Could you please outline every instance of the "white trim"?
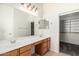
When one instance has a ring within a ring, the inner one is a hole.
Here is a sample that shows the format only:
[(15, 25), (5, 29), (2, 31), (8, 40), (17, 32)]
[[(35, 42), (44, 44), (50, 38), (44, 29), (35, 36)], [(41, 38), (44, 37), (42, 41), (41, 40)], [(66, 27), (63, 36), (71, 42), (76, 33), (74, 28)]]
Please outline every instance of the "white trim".
[(74, 9), (76, 10), (73, 10), (65, 12), (59, 13), (60, 16), (72, 13), (77, 12), (79, 12), (79, 9)]

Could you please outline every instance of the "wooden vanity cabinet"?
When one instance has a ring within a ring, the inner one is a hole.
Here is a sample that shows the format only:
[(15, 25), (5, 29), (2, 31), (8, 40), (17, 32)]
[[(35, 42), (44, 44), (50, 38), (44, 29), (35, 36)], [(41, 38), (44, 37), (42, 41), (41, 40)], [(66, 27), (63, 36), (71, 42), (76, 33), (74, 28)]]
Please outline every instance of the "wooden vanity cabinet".
[(23, 47), (22, 47), (19, 49), (20, 53), (19, 51), (20, 56), (31, 56), (32, 54), (32, 45), (28, 45)]
[(31, 56), (32, 54), (32, 45), (27, 45), (25, 46), (12, 51), (2, 54), (0, 56)]
[(18, 51), (20, 50), (17, 49), (12, 51), (11, 51), (0, 55), (1, 56), (18, 56), (19, 55)]
[(32, 50), (29, 50), (25, 52), (20, 54), (20, 56), (31, 56), (32, 54)]
[(50, 47), (50, 38), (47, 38), (43, 40), (42, 43), (39, 44), (35, 46), (35, 53), (40, 55), (44, 55), (47, 51), (48, 53), (48, 51)]
[(50, 48), (50, 38), (46, 38), (46, 39), (41, 40), (32, 44), (27, 45), (22, 47), (9, 52), (2, 54), (0, 54), (0, 56), (32, 56), (32, 47), (35, 46), (35, 53), (39, 55), (44, 55), (47, 51), (48, 53), (48, 51)]

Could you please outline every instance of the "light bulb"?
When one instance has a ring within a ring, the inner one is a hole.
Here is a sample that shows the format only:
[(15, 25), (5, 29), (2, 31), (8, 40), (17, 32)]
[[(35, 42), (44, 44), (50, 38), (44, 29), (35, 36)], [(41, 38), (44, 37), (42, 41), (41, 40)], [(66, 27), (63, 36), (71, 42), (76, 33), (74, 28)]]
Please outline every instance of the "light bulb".
[(36, 12), (38, 8), (35, 8), (35, 12)]
[(34, 10), (35, 6), (32, 6), (31, 10)]
[(38, 15), (38, 10), (34, 13), (37, 13)]

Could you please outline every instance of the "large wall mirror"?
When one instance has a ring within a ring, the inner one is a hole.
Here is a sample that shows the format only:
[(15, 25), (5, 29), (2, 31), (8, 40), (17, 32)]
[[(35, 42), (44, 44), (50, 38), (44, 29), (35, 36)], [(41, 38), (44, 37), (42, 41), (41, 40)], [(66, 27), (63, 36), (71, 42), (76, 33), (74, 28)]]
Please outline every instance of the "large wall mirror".
[[(8, 39), (8, 38), (12, 38), (12, 37), (24, 37), (24, 36), (31, 36), (31, 21), (37, 17), (31, 14), (21, 10), (20, 9), (13, 7), (6, 4), (6, 5), (5, 4), (0, 4), (0, 30), (1, 30), (0, 35), (1, 36), (0, 39), (3, 39), (3, 38), (6, 39), (7, 38)], [(32, 19), (32, 20), (31, 20)]]

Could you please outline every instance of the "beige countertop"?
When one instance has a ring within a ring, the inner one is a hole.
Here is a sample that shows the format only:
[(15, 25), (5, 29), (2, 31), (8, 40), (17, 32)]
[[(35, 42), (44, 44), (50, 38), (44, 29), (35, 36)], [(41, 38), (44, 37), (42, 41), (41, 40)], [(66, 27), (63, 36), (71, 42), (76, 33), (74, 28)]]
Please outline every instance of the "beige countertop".
[(49, 36), (40, 36), (42, 37), (38, 36), (30, 36), (26, 37), (18, 37), (13, 40), (17, 40), (16, 41), (15, 43), (11, 43), (12, 40), (11, 39), (5, 40), (1, 40), (0, 43), (0, 54), (2, 54), (13, 50), (24, 46), (27, 45), (34, 43), (38, 41), (43, 40), (46, 38), (51, 37)]

